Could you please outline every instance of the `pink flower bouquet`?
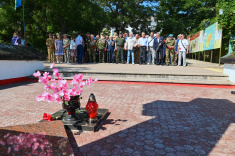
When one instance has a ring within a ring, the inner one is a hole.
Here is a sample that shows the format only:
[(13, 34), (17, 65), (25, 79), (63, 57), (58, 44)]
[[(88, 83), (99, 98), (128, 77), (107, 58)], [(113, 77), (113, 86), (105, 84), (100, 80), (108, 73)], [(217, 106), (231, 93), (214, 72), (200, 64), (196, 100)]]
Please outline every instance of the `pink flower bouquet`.
[(49, 67), (52, 68), (53, 68), (53, 75), (58, 78), (56, 79), (52, 79), (52, 76), (47, 72), (43, 73), (43, 76), (42, 76), (40, 71), (37, 71), (37, 72), (33, 74), (33, 76), (38, 78), (39, 80), (38, 81), (44, 84), (44, 88), (46, 91), (40, 95), (39, 94), (36, 98), (37, 101), (44, 101), (53, 102), (53, 100), (58, 103), (62, 103), (64, 100), (66, 105), (70, 104), (67, 102), (70, 101), (70, 97), (73, 96), (81, 95), (84, 86), (89, 85), (94, 82), (98, 81), (98, 79), (93, 80), (90, 78), (87, 79), (89, 80), (83, 81), (84, 77), (82, 74), (75, 75), (71, 83), (71, 88), (69, 88), (69, 86), (68, 81), (63, 79), (63, 77), (61, 77), (59, 72), (57, 68), (54, 68), (54, 63)]

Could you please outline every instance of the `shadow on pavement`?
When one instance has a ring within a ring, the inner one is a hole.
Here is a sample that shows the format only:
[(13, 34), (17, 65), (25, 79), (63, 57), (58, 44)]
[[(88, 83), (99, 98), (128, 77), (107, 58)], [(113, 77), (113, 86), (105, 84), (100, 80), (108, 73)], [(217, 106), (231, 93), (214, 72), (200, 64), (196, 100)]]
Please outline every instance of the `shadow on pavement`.
[[(188, 155), (208, 155), (215, 146), (230, 124), (235, 122), (235, 104), (228, 100), (224, 99), (203, 99), (199, 98), (188, 102), (164, 101), (156, 101), (149, 103), (143, 105), (142, 115), (147, 116), (152, 116), (156, 118), (141, 123), (104, 138), (74, 149), (74, 151), (79, 150), (78, 155), (136, 155), (146, 155), (150, 156), (155, 155), (177, 155), (181, 156)], [(108, 119), (105, 124), (115, 124), (115, 119)]]
[(16, 87), (29, 85), (35, 83), (39, 82), (37, 81), (24, 81), (26, 82), (21, 82), (12, 84), (4, 85), (0, 86), (0, 90), (2, 90)]

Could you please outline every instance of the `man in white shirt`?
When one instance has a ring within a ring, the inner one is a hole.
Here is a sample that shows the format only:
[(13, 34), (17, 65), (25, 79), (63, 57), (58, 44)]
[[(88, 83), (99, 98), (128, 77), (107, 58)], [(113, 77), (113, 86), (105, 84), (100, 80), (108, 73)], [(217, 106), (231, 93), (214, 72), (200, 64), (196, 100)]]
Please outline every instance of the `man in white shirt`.
[(186, 54), (188, 54), (189, 44), (187, 40), (183, 38), (185, 37), (184, 34), (181, 34), (181, 40), (179, 40), (178, 45), (178, 52), (177, 50), (178, 56), (178, 66), (182, 65), (181, 64), (181, 59), (183, 56), (183, 65), (185, 68), (186, 64)]
[(130, 53), (132, 56), (132, 64), (134, 64), (134, 55), (133, 48), (135, 45), (136, 39), (134, 38), (132, 33), (129, 33), (129, 36), (126, 41), (125, 46), (125, 50), (128, 50), (127, 60), (127, 64), (129, 64), (130, 58)]
[(77, 45), (77, 59), (78, 63), (82, 63), (83, 48), (82, 44), (83, 46), (83, 38), (81, 37), (81, 33), (78, 33), (78, 36), (75, 41)]
[(154, 37), (155, 39), (154, 34), (152, 31), (150, 35), (148, 38), (148, 45), (149, 49), (148, 54), (148, 64), (150, 64), (152, 59), (152, 64), (154, 65), (155, 59), (155, 55), (156, 55), (154, 50), (153, 49)]

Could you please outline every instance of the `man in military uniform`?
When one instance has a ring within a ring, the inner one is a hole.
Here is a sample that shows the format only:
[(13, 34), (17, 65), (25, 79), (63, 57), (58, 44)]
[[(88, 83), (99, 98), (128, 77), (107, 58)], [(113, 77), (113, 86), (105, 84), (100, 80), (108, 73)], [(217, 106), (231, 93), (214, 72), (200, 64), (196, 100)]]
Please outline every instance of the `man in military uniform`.
[(121, 56), (121, 61), (124, 65), (123, 54), (123, 50), (125, 42), (125, 38), (122, 37), (122, 33), (120, 30), (119, 35), (120, 36), (116, 38), (115, 45), (115, 50), (117, 50), (116, 60), (116, 64), (120, 63), (119, 62), (119, 56), (120, 58), (119, 53)]
[(48, 61), (50, 62), (54, 62), (55, 60), (55, 46), (54, 42), (55, 40), (51, 37), (53, 37), (51, 33), (49, 33), (49, 37), (46, 41), (46, 43), (48, 51)]
[(87, 51), (88, 47), (88, 41), (90, 38), (90, 34), (91, 33), (87, 32), (86, 37), (84, 39), (85, 47), (84, 48), (84, 52), (85, 62), (91, 61), (89, 59), (89, 52)]
[(103, 34), (101, 32), (101, 36), (99, 40), (98, 41), (97, 46), (98, 44), (99, 56), (99, 61), (100, 63), (104, 63), (104, 52), (107, 47), (107, 43)]
[(166, 65), (168, 66), (170, 65), (169, 56), (170, 54), (171, 59), (171, 63), (172, 65), (176, 65), (175, 59), (174, 56), (174, 50), (176, 45), (176, 41), (173, 39), (173, 35), (171, 34), (170, 34), (167, 39), (166, 42)]
[(91, 35), (87, 42), (88, 42), (88, 46), (87, 44), (88, 49), (87, 50), (89, 54), (89, 62), (91, 63), (93, 63), (91, 62), (96, 63), (96, 40), (94, 40), (94, 35)]

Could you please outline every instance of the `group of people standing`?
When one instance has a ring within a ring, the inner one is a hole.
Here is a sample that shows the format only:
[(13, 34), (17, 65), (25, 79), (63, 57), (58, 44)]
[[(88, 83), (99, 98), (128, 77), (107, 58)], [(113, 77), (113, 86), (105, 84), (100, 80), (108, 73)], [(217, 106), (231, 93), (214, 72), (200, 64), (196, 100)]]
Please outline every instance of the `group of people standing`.
[[(183, 66), (186, 66), (186, 54), (188, 54), (188, 41), (185, 39), (183, 34), (179, 34), (176, 41), (171, 33), (166, 39), (159, 34), (158, 32), (154, 37), (154, 33), (152, 31), (149, 36), (142, 32), (140, 37), (137, 33), (135, 36), (131, 33), (129, 33), (129, 38), (127, 33), (123, 33), (120, 31), (118, 36), (115, 32), (114, 36), (105, 36), (101, 33), (100, 35), (95, 36), (92, 34), (88, 33), (84, 39), (79, 32), (76, 38), (72, 36), (70, 40), (65, 33), (63, 36), (63, 41), (60, 35), (58, 35), (56, 40), (55, 35), (49, 34), (49, 38), (45, 41), (48, 48), (48, 56), (49, 62), (66, 63), (74, 62), (83, 63), (97, 63), (95, 62), (104, 63), (125, 63), (129, 64), (131, 62), (132, 64), (139, 63), (140, 65), (145, 64), (170, 65), (181, 65), (181, 60), (183, 57)], [(178, 57), (178, 63), (176, 62)]]
[(24, 37), (20, 37), (18, 33), (14, 33), (12, 38), (11, 41), (12, 45), (15, 45), (26, 46), (26, 39), (25, 41)]

